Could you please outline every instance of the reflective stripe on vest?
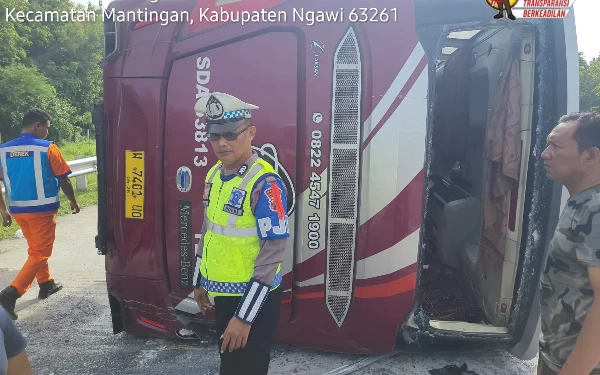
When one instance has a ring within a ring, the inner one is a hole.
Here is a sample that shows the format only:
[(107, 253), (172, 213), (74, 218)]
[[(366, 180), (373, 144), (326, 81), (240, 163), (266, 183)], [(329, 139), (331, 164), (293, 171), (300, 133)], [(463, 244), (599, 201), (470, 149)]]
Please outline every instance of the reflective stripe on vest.
[[(211, 281), (202, 276), (201, 277), (201, 285), (208, 292), (224, 294), (243, 294), (246, 290), (248, 283), (246, 282), (237, 283), (221, 282)], [(278, 270), (277, 274), (275, 275), (273, 283), (270, 289), (274, 289), (280, 285), (282, 281), (282, 277), (281, 270)]]
[[(59, 202), (59, 190), (57, 188), (47, 194), (44, 177), (44, 168), (42, 164), (42, 153), (48, 152), (48, 147), (32, 145), (21, 145), (0, 148), (0, 161), (3, 172), (2, 176), (6, 187), (7, 202), (9, 207), (32, 207), (45, 205)], [(9, 171), (9, 159), (22, 157), (33, 158), (33, 169), (30, 174), (21, 174), (21, 179), (26, 179), (26, 181), (13, 181), (16, 185), (18, 182), (21, 186), (15, 187), (19, 190), (13, 190), (13, 185)], [(35, 186), (35, 190), (25, 191), (22, 186), (31, 186)], [(14, 199), (18, 193), (20, 199)], [(46, 174), (51, 173), (46, 170)]]
[(212, 222), (208, 219), (207, 230), (216, 234), (225, 236), (230, 237), (250, 237), (259, 235), (256, 228), (245, 228), (225, 227), (218, 224)]

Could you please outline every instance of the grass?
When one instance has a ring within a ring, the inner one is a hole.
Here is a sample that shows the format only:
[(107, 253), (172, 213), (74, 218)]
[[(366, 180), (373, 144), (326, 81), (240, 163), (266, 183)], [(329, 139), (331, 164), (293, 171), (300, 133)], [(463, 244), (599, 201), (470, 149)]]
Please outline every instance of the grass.
[(96, 145), (95, 141), (84, 141), (82, 142), (70, 143), (66, 143), (59, 146), (61, 152), (67, 161), (75, 160), (77, 157), (88, 156), (96, 156)]
[[(84, 141), (86, 142), (68, 143), (59, 146), (60, 149), (67, 162), (83, 156), (87, 157), (96, 155), (96, 146), (95, 142)], [(75, 195), (79, 205), (81, 208), (97, 204), (97, 174), (93, 173), (87, 175), (87, 191), (79, 191), (75, 190)], [(15, 237), (14, 236), (19, 227), (14, 220), (10, 227), (0, 227), (0, 240), (6, 239)], [(60, 194), (61, 206), (57, 215), (59, 216), (71, 213), (69, 201), (61, 190)], [(71, 177), (71, 182), (76, 190), (76, 179)]]

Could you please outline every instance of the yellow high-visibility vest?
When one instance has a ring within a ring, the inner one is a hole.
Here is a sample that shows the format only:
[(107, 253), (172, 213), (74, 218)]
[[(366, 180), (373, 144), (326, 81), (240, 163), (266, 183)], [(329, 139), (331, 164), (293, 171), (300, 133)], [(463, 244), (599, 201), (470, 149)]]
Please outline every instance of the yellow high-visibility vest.
[[(258, 234), (257, 222), (250, 205), (250, 197), (256, 181), (264, 175), (275, 173), (273, 167), (267, 162), (259, 157), (241, 177), (236, 174), (231, 180), (223, 181), (220, 175), (223, 163), (219, 162), (211, 168), (207, 175), (204, 194), (204, 202), (208, 221), (203, 243), (202, 258), (200, 269), (201, 275), (200, 285), (212, 296), (242, 296), (246, 290), (247, 285), (253, 275), (255, 262), (260, 250), (260, 241)], [(279, 264), (271, 290), (277, 289), (282, 282), (281, 266)]]

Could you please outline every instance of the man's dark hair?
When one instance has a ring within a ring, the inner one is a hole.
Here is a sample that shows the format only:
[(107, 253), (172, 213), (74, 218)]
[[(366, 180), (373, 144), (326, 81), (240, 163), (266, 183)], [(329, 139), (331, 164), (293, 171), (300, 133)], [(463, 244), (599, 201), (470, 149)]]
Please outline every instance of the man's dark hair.
[(24, 128), (28, 127), (32, 125), (37, 122), (44, 124), (51, 120), (51, 116), (46, 112), (38, 108), (34, 108), (27, 111), (24, 115), (22, 124)]
[(578, 124), (577, 128), (573, 135), (573, 139), (578, 143), (578, 149), (580, 153), (590, 148), (595, 147), (600, 148), (600, 112), (578, 112), (566, 115), (560, 118), (559, 123), (575, 122)]

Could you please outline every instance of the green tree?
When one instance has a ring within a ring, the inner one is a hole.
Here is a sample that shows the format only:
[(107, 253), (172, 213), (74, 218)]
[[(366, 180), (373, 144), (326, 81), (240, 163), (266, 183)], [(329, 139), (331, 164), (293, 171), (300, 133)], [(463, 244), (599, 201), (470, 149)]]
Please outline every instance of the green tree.
[(84, 22), (71, 22), (37, 23), (31, 33), (32, 43), (28, 50), (28, 54), (56, 89), (59, 96), (72, 104), (77, 110), (76, 126), (85, 127), (91, 126), (91, 110), (100, 97), (102, 92), (103, 27), (101, 9), (90, 4), (86, 6), (74, 3), (70, 0), (30, 0), (29, 4), (31, 8), (44, 11), (48, 10), (69, 11), (73, 8), (84, 11), (93, 11), (96, 16)]
[(600, 56), (593, 59), (588, 63), (584, 58), (583, 54), (581, 52), (579, 57), (580, 63), (580, 111), (600, 110)]
[[(19, 23), (7, 22), (3, 19), (0, 23), (0, 67), (7, 66), (13, 63), (25, 63), (27, 60), (27, 54), (26, 49), (30, 47), (31, 43), (27, 36), (30, 27), (25, 23)], [(0, 10), (4, 11), (12, 9), (27, 10), (27, 3), (22, 0), (0, 0)]]
[(101, 99), (102, 89), (103, 32), (102, 9), (91, 4), (85, 6), (73, 0), (0, 0), (0, 11), (15, 10), (14, 14), (19, 11), (69, 11), (73, 9), (95, 12), (96, 17), (82, 22), (63, 22), (59, 21), (37, 22), (14, 22), (4, 17), (0, 18), (0, 132), (3, 140), (15, 136), (20, 130), (22, 113), (32, 107), (40, 107), (50, 112), (53, 118), (50, 137), (56, 140), (69, 140), (86, 128), (93, 129), (91, 112), (94, 103)]
[(595, 95), (596, 100), (592, 105), (592, 109), (600, 111), (600, 56), (595, 58), (590, 62), (589, 67), (589, 74), (592, 80), (595, 84), (593, 91)]
[(73, 136), (76, 130), (72, 124), (77, 110), (62, 98), (57, 97), (55, 88), (49, 82), (35, 67), (28, 67), (21, 64), (13, 64), (6, 67), (0, 67), (0, 131), (3, 141), (17, 136), (20, 132), (22, 125), (22, 117), (24, 112), (33, 107), (40, 107), (47, 111), (53, 117), (50, 135), (50, 139), (68, 138)]

